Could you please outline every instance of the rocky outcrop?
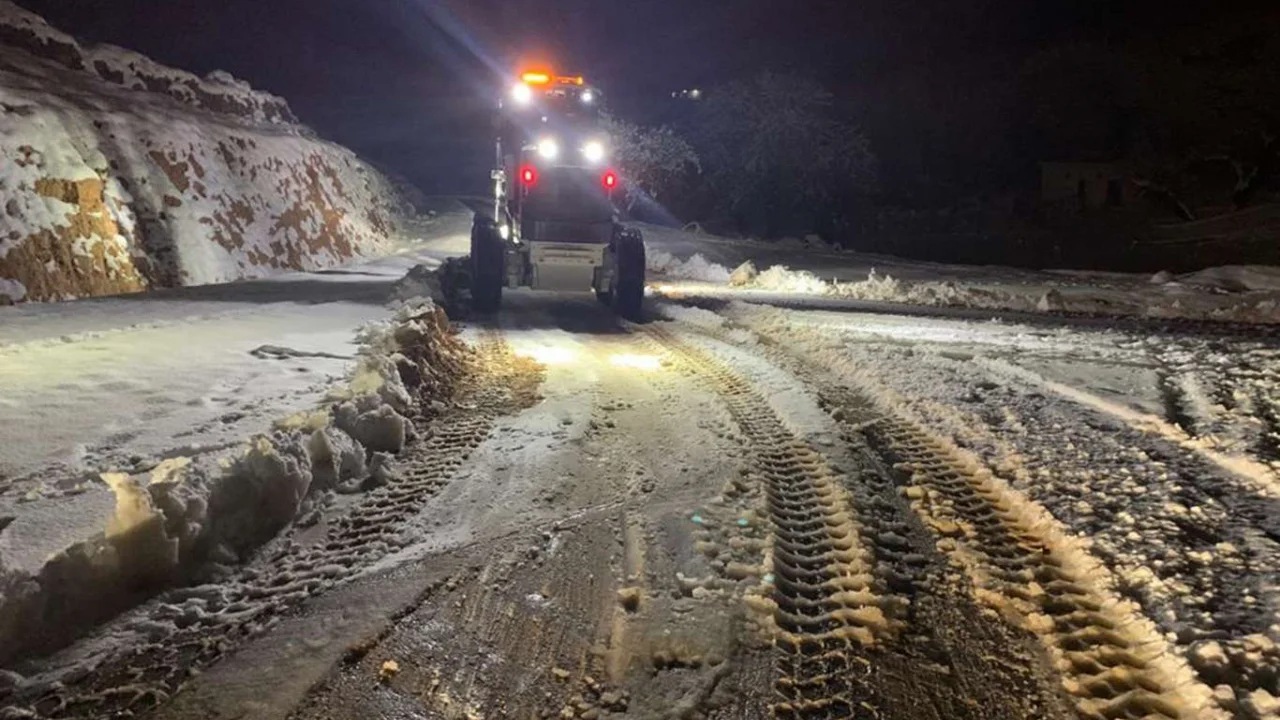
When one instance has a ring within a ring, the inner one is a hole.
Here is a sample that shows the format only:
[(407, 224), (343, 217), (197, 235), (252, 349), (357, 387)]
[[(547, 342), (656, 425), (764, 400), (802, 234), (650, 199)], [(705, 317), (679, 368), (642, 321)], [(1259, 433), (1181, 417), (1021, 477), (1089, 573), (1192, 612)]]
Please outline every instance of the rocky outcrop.
[(264, 92), (254, 90), (247, 84), (222, 71), (216, 71), (203, 78), (187, 72), (162, 65), (141, 54), (111, 45), (82, 45), (72, 37), (47, 24), (41, 17), (4, 0), (0, 4), (0, 44), (7, 49), (15, 49), (70, 70), (83, 72), (105, 83), (128, 89), (163, 94), (192, 107), (259, 122), (293, 124), (298, 122), (284, 99)]
[(385, 249), (403, 209), (399, 194), (383, 176), (346, 149), (318, 139), (295, 119), (285, 102), (219, 72), (203, 78), (162, 66), (136, 53), (109, 46), (84, 46), (13, 4), (0, 0), (0, 304), (140, 291), (149, 288), (222, 282), (285, 270), (316, 270)]

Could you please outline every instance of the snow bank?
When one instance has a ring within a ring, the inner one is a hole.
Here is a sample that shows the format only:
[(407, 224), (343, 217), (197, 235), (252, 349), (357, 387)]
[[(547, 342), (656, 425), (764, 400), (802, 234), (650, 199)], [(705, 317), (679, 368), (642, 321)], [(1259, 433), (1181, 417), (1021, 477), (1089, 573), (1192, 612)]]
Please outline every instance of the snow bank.
[[(1020, 312), (1200, 319), (1252, 323), (1280, 323), (1280, 267), (1238, 266), (1211, 269), (1182, 276), (1060, 270), (1034, 271), (992, 266), (981, 267), (938, 264), (848, 252), (836, 252), (812, 238), (773, 243), (713, 237), (656, 226), (645, 226), (649, 270), (658, 291), (683, 295), (730, 295), (737, 290), (750, 291), (758, 301), (768, 293), (815, 295), (859, 301)], [(725, 288), (710, 288), (706, 284), (729, 285)]]
[(709, 261), (701, 254), (695, 254), (687, 260), (682, 261), (670, 253), (657, 250), (648, 250), (646, 257), (647, 271), (667, 278), (716, 283), (729, 283), (731, 272), (723, 266)]
[(794, 271), (785, 266), (777, 265), (769, 268), (755, 276), (753, 280), (745, 282), (742, 286), (776, 292), (795, 293), (824, 294), (830, 289), (830, 285), (812, 273), (805, 271)]
[(1233, 292), (1280, 292), (1280, 267), (1254, 266), (1226, 266), (1210, 268), (1193, 273), (1177, 276), (1170, 281), (1181, 284)]
[[(854, 282), (826, 281), (809, 271), (794, 270), (782, 265), (775, 265), (761, 272), (745, 276), (742, 282), (736, 284), (745, 289), (791, 294), (825, 295), (865, 301), (905, 303), (930, 306), (1009, 307), (1014, 304), (1013, 298), (995, 292), (966, 287), (950, 282), (907, 283), (871, 268), (866, 280)], [(1028, 309), (1025, 303), (1017, 303), (1019, 309)]]
[(201, 79), (116, 47), (84, 47), (12, 3), (0, 2), (0, 304), (140, 291), (148, 288), (204, 284), (265, 275), (283, 269), (314, 270), (381, 251), (389, 242), (402, 203), (389, 181), (346, 149), (315, 139), (309, 129), (298, 125), (283, 100), (254, 90), (223, 72)]
[[(27, 515), (23, 505), (0, 543), (0, 663), (51, 651), (74, 640), (84, 630), (141, 601), (163, 586), (216, 571), (217, 567), (241, 561), (300, 514), (321, 492), (359, 490), (371, 472), (387, 472), (385, 453), (398, 453), (417, 434), (409, 417), (427, 412), (452, 395), (471, 352), (454, 334), (443, 311), (425, 297), (402, 303), (389, 319), (367, 325), (359, 334), (362, 348), (357, 366), (346, 385), (333, 390), (322, 406), (279, 420), (270, 432), (257, 435), (228, 457), (169, 458), (147, 473), (107, 472), (100, 478), (111, 494), (96, 525), (49, 528), (68, 521), (62, 505), (49, 505), (51, 513)], [(44, 538), (41, 558), (30, 558), (33, 535)], [(103, 496), (101, 485), (86, 495), (91, 505)]]
[[(661, 251), (652, 254), (651, 270), (666, 278), (728, 285), (736, 289), (770, 293), (814, 295), (862, 301), (896, 303), (932, 307), (948, 307), (1028, 312), (1200, 319), (1252, 323), (1280, 323), (1280, 288), (1280, 268), (1249, 267), (1216, 268), (1171, 280), (1163, 286), (1133, 282), (1118, 287), (1092, 284), (1082, 281), (1075, 285), (1055, 280), (1053, 284), (1016, 281), (986, 280), (972, 283), (947, 280), (907, 282), (871, 269), (864, 281), (825, 280), (812, 272), (776, 264), (759, 273), (749, 260), (730, 273), (721, 266), (708, 263), (697, 254), (684, 263)], [(674, 289), (683, 294), (696, 294), (699, 288), (682, 286)]]

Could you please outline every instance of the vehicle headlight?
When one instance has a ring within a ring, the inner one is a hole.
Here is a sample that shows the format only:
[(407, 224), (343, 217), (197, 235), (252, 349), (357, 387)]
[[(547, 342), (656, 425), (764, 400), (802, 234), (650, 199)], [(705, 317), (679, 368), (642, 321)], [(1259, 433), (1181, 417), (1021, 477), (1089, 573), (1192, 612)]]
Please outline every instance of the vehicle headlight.
[(585, 90), (587, 91), (582, 92), (580, 96), (581, 101), (585, 104), (593, 104), (596, 98), (594, 92), (590, 90)]
[(527, 84), (519, 83), (514, 86), (511, 92), (511, 96), (514, 102), (520, 105), (526, 105), (530, 104), (533, 98), (533, 91)]
[(553, 138), (542, 138), (537, 145), (537, 152), (543, 158), (549, 160), (555, 159), (559, 153), (559, 143)]
[(603, 143), (597, 140), (587, 141), (582, 150), (584, 156), (590, 163), (597, 163), (603, 160), (606, 153), (606, 149)]

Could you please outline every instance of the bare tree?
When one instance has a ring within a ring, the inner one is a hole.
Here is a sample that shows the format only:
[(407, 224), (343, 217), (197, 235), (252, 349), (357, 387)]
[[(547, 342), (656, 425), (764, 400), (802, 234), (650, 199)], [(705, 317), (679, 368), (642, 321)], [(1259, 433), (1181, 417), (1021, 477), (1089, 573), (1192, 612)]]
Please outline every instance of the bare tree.
[(615, 118), (607, 118), (606, 125), (613, 148), (615, 161), (622, 172), (626, 189), (627, 209), (631, 210), (643, 196), (647, 196), (657, 202), (686, 184), (690, 177), (701, 172), (699, 157), (690, 144), (670, 127), (646, 127)]
[(870, 191), (876, 182), (876, 159), (862, 130), (836, 117), (831, 94), (814, 81), (800, 77), (768, 73), (712, 91), (696, 122), (697, 145), (708, 181), (724, 208), (743, 229), (761, 229), (770, 236), (785, 226), (812, 231), (817, 219), (852, 191)]

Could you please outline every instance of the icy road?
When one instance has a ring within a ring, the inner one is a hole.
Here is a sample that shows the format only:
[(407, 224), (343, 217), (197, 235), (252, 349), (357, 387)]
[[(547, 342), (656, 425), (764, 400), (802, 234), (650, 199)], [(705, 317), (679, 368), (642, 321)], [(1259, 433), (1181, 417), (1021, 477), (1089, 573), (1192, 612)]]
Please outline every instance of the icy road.
[[(416, 417), (419, 432), (376, 484), (331, 498), (244, 563), (218, 577), (162, 593), (48, 657), (11, 659), (0, 679), (0, 717), (337, 719), (394, 718), (1267, 718), (1280, 717), (1280, 343), (1270, 331), (1233, 326), (953, 318), (782, 308), (717, 299), (652, 300), (652, 322), (621, 324), (591, 299), (512, 292), (498, 318), (461, 318), (462, 336), (476, 349), (454, 398)], [(322, 338), (381, 310), (351, 297), (271, 311), (283, 338), (228, 337), (217, 341), (237, 363), (277, 363), (280, 376), (354, 351)], [(123, 362), (107, 333), (71, 337), (104, 347), (69, 376), (31, 379), (73, 403), (96, 359), (126, 378), (131, 364), (164, 363), (191, 382), (216, 369), (197, 332), (167, 354)], [(21, 449), (4, 451), (18, 470), (94, 455), (102, 441), (65, 457), (37, 453), (34, 428)], [(86, 333), (92, 318), (49, 307), (63, 334)], [(85, 427), (65, 436), (92, 435), (99, 423), (87, 401)], [(159, 324), (125, 331), (181, 334), (180, 327)], [(208, 398), (261, 399), (231, 387)], [(276, 377), (268, 385), (299, 394), (305, 388)], [(194, 404), (188, 412), (218, 421), (210, 409)], [(46, 342), (21, 351), (52, 352), (61, 345)], [(122, 440), (120, 452), (156, 452)], [(137, 428), (149, 428), (140, 397)]]

